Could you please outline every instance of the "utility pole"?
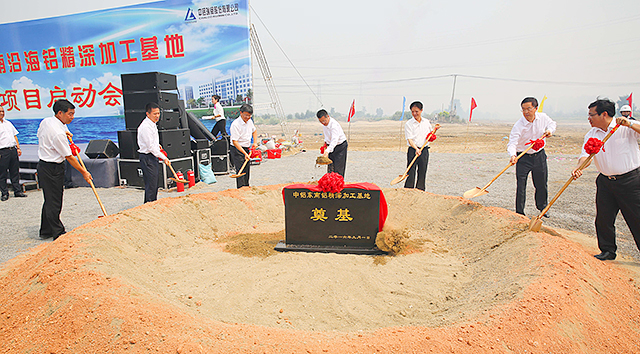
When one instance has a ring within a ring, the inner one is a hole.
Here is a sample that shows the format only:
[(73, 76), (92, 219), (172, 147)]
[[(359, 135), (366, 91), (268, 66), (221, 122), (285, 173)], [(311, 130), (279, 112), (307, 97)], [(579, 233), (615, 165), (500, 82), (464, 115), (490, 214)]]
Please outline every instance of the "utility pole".
[(277, 119), (279, 119), (282, 130), (283, 136), (290, 138), (288, 127), (286, 123), (286, 117), (276, 90), (270, 70), (256, 31), (254, 26), (251, 23), (250, 32), (250, 43), (259, 65), (271, 99), (271, 105), (275, 110)]
[(449, 113), (450, 117), (455, 114), (453, 105), (455, 94), (455, 90), (457, 78), (458, 75), (456, 74), (453, 75), (454, 78), (452, 94), (450, 105)]

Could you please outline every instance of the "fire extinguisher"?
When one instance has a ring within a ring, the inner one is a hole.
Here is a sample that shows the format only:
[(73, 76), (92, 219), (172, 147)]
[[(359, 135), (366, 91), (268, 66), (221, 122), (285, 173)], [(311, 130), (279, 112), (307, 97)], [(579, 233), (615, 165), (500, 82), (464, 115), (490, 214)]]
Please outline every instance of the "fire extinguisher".
[(188, 170), (187, 172), (188, 180), (188, 184), (189, 188), (194, 187), (195, 185), (195, 175), (193, 170)]
[[(184, 192), (184, 183), (176, 182), (177, 190), (177, 192)], [(179, 180), (183, 180), (184, 178), (183, 174), (179, 171), (176, 174)]]

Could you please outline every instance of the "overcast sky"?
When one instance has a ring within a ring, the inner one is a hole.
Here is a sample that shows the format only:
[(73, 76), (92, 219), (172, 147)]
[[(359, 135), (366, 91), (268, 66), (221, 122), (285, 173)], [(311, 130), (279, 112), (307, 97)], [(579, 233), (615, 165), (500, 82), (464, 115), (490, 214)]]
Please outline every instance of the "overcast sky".
[[(251, 14), (267, 58), (285, 112), (290, 113), (332, 107), (345, 114), (354, 98), (358, 109), (373, 113), (380, 107), (386, 116), (402, 109), (402, 97), (406, 95), (407, 105), (414, 100), (422, 101), (427, 112), (449, 108), (453, 85), (453, 74), (458, 74), (455, 95), (467, 117), (472, 96), (479, 105), (474, 112), (474, 120), (515, 119), (520, 116), (519, 103), (525, 96), (548, 97), (544, 110), (553, 116), (586, 116), (586, 106), (599, 95), (615, 100), (637, 90), (636, 101), (640, 97), (640, 1), (627, 0), (613, 1), (470, 1), (335, 1), (253, 0)], [(62, 0), (51, 6), (49, 0), (30, 0), (27, 9), (18, 2), (5, 3), (0, 18), (1, 23), (93, 10), (105, 7), (103, 1)], [(254, 65), (255, 98), (258, 103), (269, 100), (259, 67)], [(144, 1), (109, 0), (111, 7)], [(285, 54), (297, 68), (306, 83), (292, 67)], [(198, 1), (203, 4), (214, 2)]]

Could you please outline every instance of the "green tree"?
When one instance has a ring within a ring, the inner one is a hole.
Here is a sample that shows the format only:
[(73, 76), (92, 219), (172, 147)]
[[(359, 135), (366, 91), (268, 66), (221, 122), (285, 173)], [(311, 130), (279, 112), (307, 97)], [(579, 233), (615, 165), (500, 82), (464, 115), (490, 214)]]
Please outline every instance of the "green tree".
[(246, 96), (248, 99), (248, 103), (251, 104), (253, 103), (253, 93), (252, 89), (248, 89), (246, 95)]

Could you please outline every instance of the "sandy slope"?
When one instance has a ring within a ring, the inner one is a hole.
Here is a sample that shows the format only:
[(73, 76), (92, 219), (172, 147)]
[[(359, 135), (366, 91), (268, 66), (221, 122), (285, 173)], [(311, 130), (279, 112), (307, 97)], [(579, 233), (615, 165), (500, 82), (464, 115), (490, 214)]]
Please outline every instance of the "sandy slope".
[(88, 223), (52, 243), (44, 244), (8, 262), (0, 271), (0, 337), (2, 352), (19, 353), (144, 352), (181, 353), (289, 353), (452, 352), (637, 353), (640, 349), (640, 293), (634, 275), (615, 263), (598, 261), (580, 243), (585, 237), (573, 232), (544, 228), (542, 233), (527, 232), (528, 220), (503, 209), (485, 207), (463, 199), (400, 189), (384, 189), (389, 206), (389, 227), (406, 228), (409, 238), (403, 253), (392, 257), (381, 257), (323, 254), (277, 253), (270, 251), (284, 227), (280, 185), (164, 199)]

